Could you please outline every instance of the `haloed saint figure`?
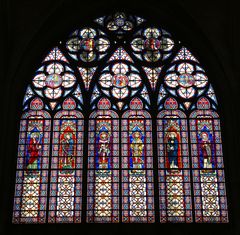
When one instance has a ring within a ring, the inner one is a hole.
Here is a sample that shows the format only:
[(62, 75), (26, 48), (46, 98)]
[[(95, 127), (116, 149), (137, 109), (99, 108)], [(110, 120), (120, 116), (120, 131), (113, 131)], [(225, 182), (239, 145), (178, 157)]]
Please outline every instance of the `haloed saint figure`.
[(200, 136), (200, 149), (201, 153), (200, 156), (202, 157), (203, 163), (202, 168), (207, 169), (211, 169), (213, 168), (212, 155), (212, 150), (211, 141), (207, 132), (202, 132)]
[(140, 169), (144, 167), (143, 154), (144, 144), (143, 140), (143, 136), (141, 132), (139, 131), (134, 131), (132, 134), (130, 139), (131, 141), (130, 147), (132, 155), (132, 168), (135, 169)]
[(170, 132), (167, 138), (167, 143), (166, 150), (168, 159), (168, 163), (170, 168), (178, 168), (178, 151), (179, 145), (177, 137), (177, 134), (174, 132)]
[(61, 139), (60, 145), (61, 143), (60, 150), (60, 156), (62, 156), (62, 158), (60, 160), (60, 169), (70, 169), (74, 168), (74, 157), (73, 159), (74, 151), (74, 140), (73, 135), (71, 132), (67, 132), (67, 133), (62, 134)]
[(39, 132), (34, 132), (36, 131), (32, 132), (31, 132), (28, 137), (27, 157), (26, 162), (26, 166), (27, 170), (37, 170), (39, 167), (39, 156), (41, 156), (41, 151), (42, 147), (41, 142), (41, 136)]
[(99, 136), (99, 148), (98, 152), (99, 158), (98, 157), (99, 168), (102, 169), (107, 169), (108, 167), (108, 158), (110, 153), (109, 142), (109, 133), (106, 131), (100, 131)]

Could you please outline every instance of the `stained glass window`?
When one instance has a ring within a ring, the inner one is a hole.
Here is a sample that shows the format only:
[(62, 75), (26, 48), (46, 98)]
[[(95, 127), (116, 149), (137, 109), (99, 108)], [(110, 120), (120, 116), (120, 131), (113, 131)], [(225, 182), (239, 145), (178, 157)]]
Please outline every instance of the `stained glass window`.
[(51, 182), (49, 204), (49, 222), (81, 222), (82, 186), (83, 149), (83, 138), (84, 124), (83, 115), (78, 111), (74, 110), (76, 107), (75, 101), (71, 98), (67, 98), (63, 103), (63, 110), (56, 113), (53, 123), (52, 151), (51, 170)]
[(178, 110), (178, 102), (173, 98), (171, 97), (165, 100), (164, 109), (158, 115), (157, 125), (158, 141), (159, 169), (160, 218), (160, 222), (192, 222), (191, 188), (191, 184), (189, 166), (188, 134), (187, 120), (185, 115), (182, 111)]
[(225, 177), (223, 168), (222, 147), (221, 133), (219, 117), (216, 112), (211, 110), (210, 104), (207, 98), (203, 97), (197, 101), (197, 109), (190, 114), (190, 135), (191, 139), (193, 184), (195, 193), (194, 197), (196, 221), (203, 222), (226, 222), (228, 218), (227, 217), (226, 192), (225, 191)]
[(63, 39), (53, 47), (38, 66), (30, 84), (26, 88), (23, 100), (23, 112), (20, 123), (13, 219), (13, 223), (190, 223), (194, 222), (223, 223), (228, 222), (228, 215), (220, 121), (217, 98), (206, 71), (197, 59), (185, 45), (160, 26), (153, 25), (141, 17), (120, 12), (111, 15), (100, 17), (91, 22), (90, 27), (84, 26), (74, 30), (67, 39)]
[(122, 145), (121, 143), (122, 153), (122, 190), (123, 194), (122, 199), (123, 215), (123, 222), (154, 222), (154, 196), (153, 173), (153, 163), (152, 140), (152, 122), (150, 114), (147, 111), (143, 110), (143, 106), (142, 101), (138, 98), (134, 98), (130, 103), (130, 109), (123, 114), (121, 128), (121, 137)]
[[(188, 49), (182, 46), (167, 68), (164, 78), (164, 83), (159, 87), (158, 102), (158, 106), (161, 114), (165, 114), (169, 108), (172, 110), (167, 116), (168, 120), (173, 123), (178, 113), (185, 113), (179, 121), (181, 122), (181, 140), (178, 140), (178, 137), (175, 132), (171, 137), (164, 140), (164, 137), (167, 133), (162, 122), (166, 122), (162, 116), (158, 125), (158, 131), (160, 134), (160, 141), (166, 144), (165, 149), (163, 144), (159, 146), (160, 164), (160, 168), (163, 168), (164, 160), (162, 156), (166, 156), (170, 155), (173, 163), (171, 172), (176, 170), (183, 167), (185, 185), (182, 191), (183, 197), (186, 202), (181, 204), (186, 213), (185, 217), (175, 216), (171, 219), (176, 220), (189, 222), (193, 221), (198, 222), (227, 222), (228, 218), (225, 185), (225, 178), (223, 166), (221, 135), (219, 117), (217, 113), (217, 100), (212, 86), (209, 82), (205, 71), (201, 66), (199, 62)], [(176, 199), (168, 206), (169, 200), (165, 197), (161, 204), (166, 211), (173, 207), (176, 208), (180, 205)], [(170, 220), (168, 213), (163, 213), (165, 222)], [(166, 193), (167, 187), (162, 190), (160, 186), (160, 196)], [(178, 163), (179, 155), (182, 156), (182, 163), (180, 168)], [(167, 182), (164, 178), (164, 172), (160, 177), (160, 181)], [(177, 186), (175, 191), (167, 192), (167, 194), (179, 191)], [(192, 215), (194, 209), (195, 219)], [(181, 151), (179, 143), (181, 142)], [(177, 164), (174, 164), (174, 158)], [(164, 211), (160, 209), (160, 213)]]
[(46, 219), (48, 178), (49, 156), (50, 148), (51, 119), (49, 113), (43, 110), (43, 101), (39, 98), (34, 98), (30, 104), (30, 110), (24, 113), (21, 118), (19, 139), (17, 168), (16, 177), (15, 196), (13, 221), (16, 223), (45, 223)]
[(98, 103), (98, 110), (93, 112), (90, 116), (89, 121), (89, 143), (88, 180), (88, 194), (87, 201), (88, 205), (87, 208), (88, 222), (119, 222), (119, 123), (118, 116), (115, 111), (110, 110), (111, 104), (109, 100), (105, 98), (101, 98)]

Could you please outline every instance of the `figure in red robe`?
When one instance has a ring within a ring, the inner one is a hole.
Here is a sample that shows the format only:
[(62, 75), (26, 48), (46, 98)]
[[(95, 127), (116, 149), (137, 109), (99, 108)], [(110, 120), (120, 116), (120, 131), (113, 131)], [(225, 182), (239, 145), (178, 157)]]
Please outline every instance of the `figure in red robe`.
[(209, 139), (208, 133), (206, 132), (202, 132), (201, 135), (200, 147), (201, 149), (201, 154), (203, 158), (203, 168), (208, 169), (212, 169), (213, 167), (212, 160), (212, 156), (211, 141)]
[(74, 168), (74, 164), (75, 164), (73, 156), (74, 156), (74, 149), (75, 137), (72, 132), (67, 132), (71, 129), (68, 129), (64, 131), (64, 132), (60, 137), (60, 156), (62, 157), (60, 160), (60, 169), (70, 169)]
[(27, 167), (27, 169), (37, 169), (38, 167), (38, 162), (37, 164), (38, 158), (41, 154), (41, 151), (40, 151), (42, 147), (40, 141), (40, 137), (39, 133), (34, 132), (32, 133), (31, 133), (29, 142), (27, 150), (28, 150)]

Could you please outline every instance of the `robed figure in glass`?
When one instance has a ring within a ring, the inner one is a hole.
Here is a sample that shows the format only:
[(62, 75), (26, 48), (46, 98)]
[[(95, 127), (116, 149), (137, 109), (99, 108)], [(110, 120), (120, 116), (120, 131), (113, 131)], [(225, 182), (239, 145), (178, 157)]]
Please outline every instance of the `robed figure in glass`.
[(139, 127), (135, 127), (132, 132), (130, 136), (130, 148), (131, 154), (130, 163), (130, 167), (133, 169), (140, 169), (144, 168), (144, 157), (143, 159), (144, 153), (144, 136)]
[(62, 170), (66, 170), (73, 169), (75, 164), (74, 155), (76, 137), (70, 127), (67, 127), (64, 131), (60, 136), (60, 157), (61, 155), (60, 164), (60, 169)]
[(27, 152), (26, 166), (27, 170), (37, 170), (39, 167), (39, 156), (41, 156), (41, 148), (42, 150), (41, 139), (42, 137), (40, 133), (37, 128), (35, 128), (29, 133), (28, 137), (28, 141)]
[(172, 171), (176, 170), (177, 171), (182, 167), (181, 164), (181, 152), (180, 137), (180, 133), (175, 130), (170, 128), (166, 134), (165, 137), (165, 144), (166, 162), (166, 166), (167, 168), (172, 170)]

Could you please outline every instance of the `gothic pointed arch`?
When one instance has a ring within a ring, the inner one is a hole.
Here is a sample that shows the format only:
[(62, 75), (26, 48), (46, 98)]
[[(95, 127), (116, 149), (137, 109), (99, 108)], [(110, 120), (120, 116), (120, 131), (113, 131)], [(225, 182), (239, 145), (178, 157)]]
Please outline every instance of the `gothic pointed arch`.
[(122, 142), (121, 146), (122, 150), (122, 172), (123, 196), (122, 200), (123, 206), (123, 222), (147, 222), (152, 223), (155, 221), (154, 214), (154, 196), (153, 173), (153, 162), (152, 139), (152, 124), (151, 115), (144, 108), (142, 100), (139, 98), (133, 98), (130, 102), (129, 109), (123, 113), (121, 123), (121, 138)]
[[(195, 201), (194, 199), (195, 206), (196, 220), (200, 222), (210, 221), (219, 222), (227, 222), (227, 206), (225, 198), (226, 193), (225, 190), (225, 179), (223, 157), (222, 147), (221, 130), (219, 115), (212, 108), (212, 104), (207, 97), (202, 97), (197, 100), (196, 108), (190, 115), (190, 136), (191, 140), (192, 162), (193, 174), (194, 178), (193, 183), (195, 190)], [(199, 193), (201, 196), (201, 201), (200, 198)]]
[(192, 222), (193, 218), (192, 217), (191, 188), (190, 165), (189, 161), (190, 161), (188, 142), (188, 132), (187, 117), (185, 113), (179, 109), (179, 105), (175, 98), (169, 97), (164, 101), (164, 109), (159, 112), (157, 120), (157, 130), (158, 152), (159, 160), (158, 158), (159, 175), (160, 207), (162, 208), (160, 211), (160, 218), (161, 222)]
[(88, 154), (88, 185), (87, 208), (87, 222), (119, 222), (119, 122), (117, 113), (111, 109), (111, 102), (106, 98), (101, 98), (98, 102), (97, 109), (90, 114), (89, 121), (89, 138), (88, 145), (89, 143)]
[(45, 110), (43, 101), (39, 98), (35, 97), (28, 104), (27, 111), (25, 111), (21, 117), (18, 150), (18, 158), (16, 174), (15, 197), (14, 201), (13, 220), (14, 223), (46, 223), (47, 200), (48, 170), (49, 166), (50, 146), (51, 118), (50, 114)]
[(81, 112), (76, 107), (76, 103), (73, 98), (69, 97), (63, 101), (62, 110), (57, 112), (54, 117), (53, 122), (52, 148), (51, 171), (51, 190), (49, 198), (49, 207), (48, 222), (51, 223), (57, 222), (66, 223), (73, 222), (77, 223), (81, 222), (82, 200), (82, 181), (83, 159), (84, 118)]
[(23, 102), (23, 114), (20, 124), (20, 129), (16, 186), (13, 219), (14, 223), (151, 223), (228, 222), (228, 216), (223, 163), (220, 123), (217, 98), (207, 74), (207, 70), (183, 43), (172, 37), (170, 33), (157, 25), (153, 25), (141, 17), (121, 12), (96, 18), (90, 26), (81, 26), (73, 31), (68, 37), (56, 44), (44, 58), (36, 70), (31, 81), (27, 87)]
[[(195, 216), (194, 220), (197, 222), (228, 222), (225, 180), (223, 165), (220, 121), (217, 113), (218, 107), (217, 99), (213, 88), (204, 70), (199, 61), (187, 48), (182, 46), (166, 69), (164, 77), (164, 83), (160, 85), (158, 97), (158, 109), (163, 110), (166, 106), (166, 101), (173, 108), (174, 102), (169, 102), (171, 98), (167, 98), (170, 96), (174, 97), (180, 110), (185, 113), (187, 120), (187, 124), (184, 129), (186, 132), (185, 136), (189, 139), (190, 146), (187, 148), (190, 150), (188, 155), (187, 166), (189, 169), (187, 178), (190, 176), (192, 182), (191, 185), (193, 196), (192, 205), (195, 210)], [(172, 156), (179, 154), (174, 154), (174, 151), (170, 151)], [(216, 176), (218, 172), (220, 177)], [(217, 136), (215, 141), (215, 135)]]

